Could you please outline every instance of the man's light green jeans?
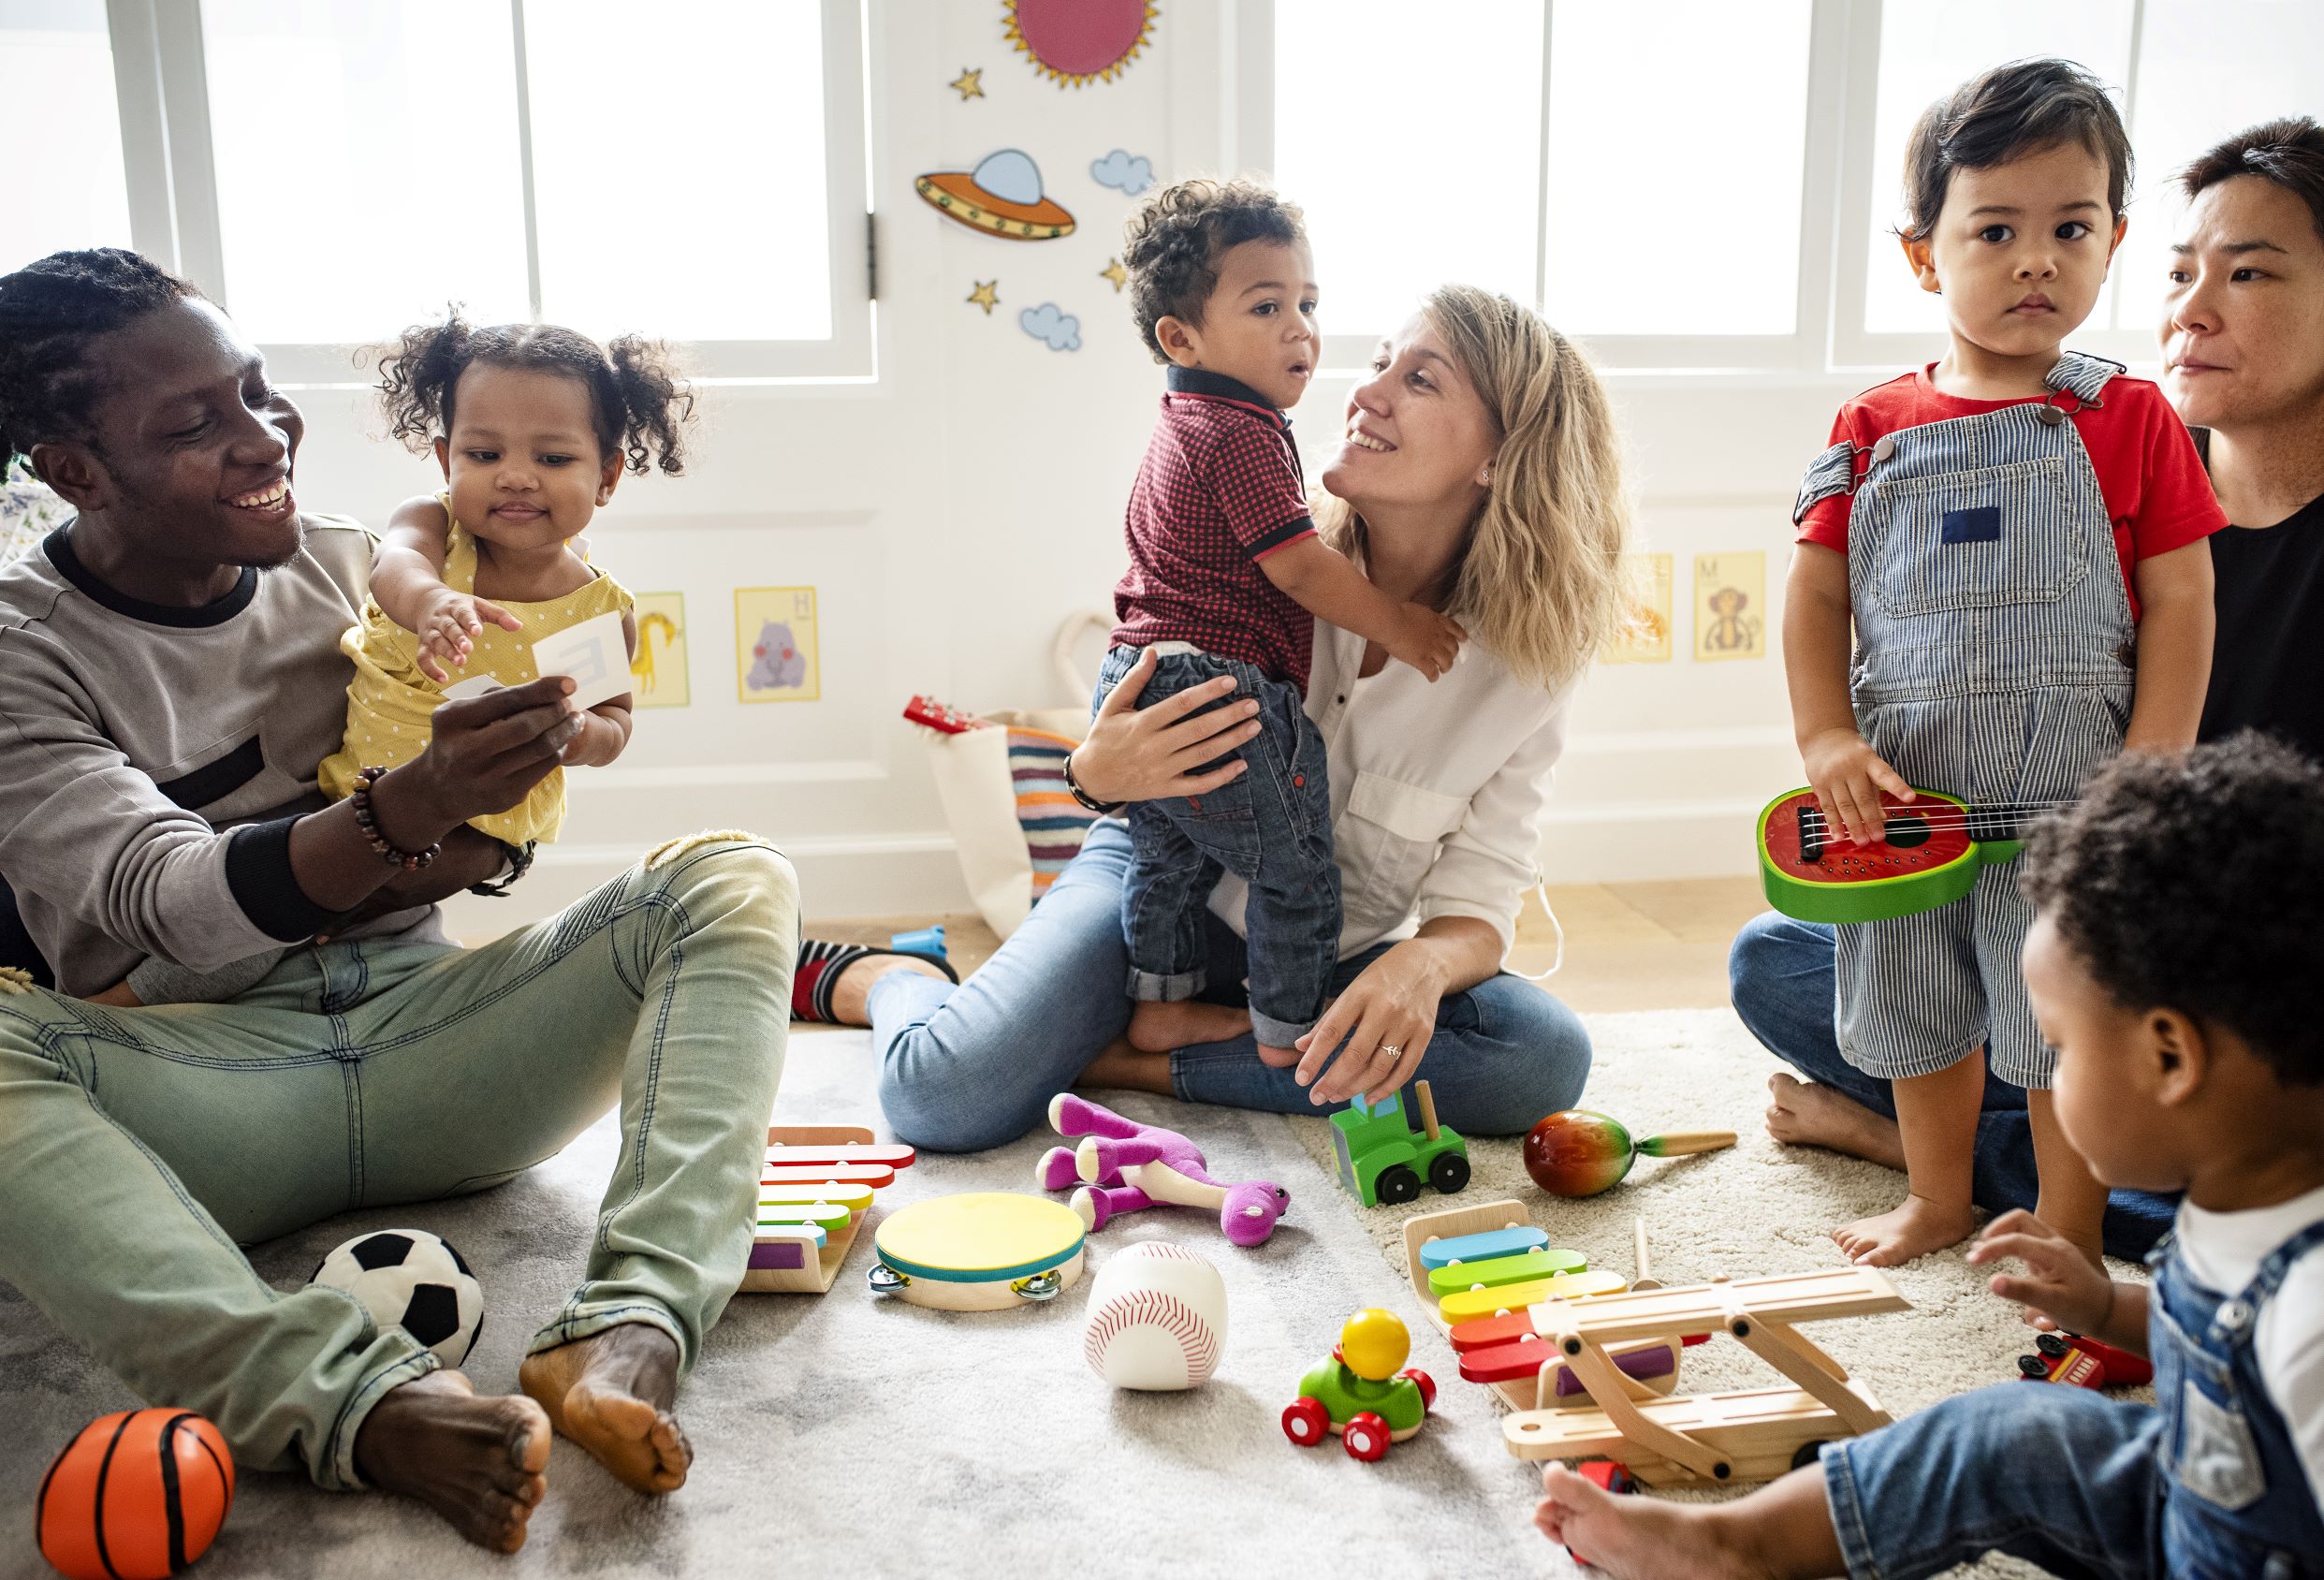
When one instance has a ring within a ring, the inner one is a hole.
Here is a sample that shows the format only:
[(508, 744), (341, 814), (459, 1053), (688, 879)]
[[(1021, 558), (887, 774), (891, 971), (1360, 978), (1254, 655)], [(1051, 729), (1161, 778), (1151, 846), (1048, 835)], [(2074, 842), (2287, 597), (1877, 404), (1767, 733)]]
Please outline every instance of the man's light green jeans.
[(627, 1321), (667, 1330), (687, 1370), (746, 1270), (767, 1123), (782, 1061), (798, 936), (797, 878), (783, 856), (753, 837), (736, 835), (677, 842), (559, 914), (479, 949), (358, 941), (297, 950), (234, 1002), (118, 1010), (31, 989), (0, 993), (0, 1273), (145, 1399), (207, 1414), (244, 1466), (305, 1470), (324, 1487), (360, 1487), (353, 1448), (362, 1418), (385, 1392), (438, 1364), (399, 1327), (380, 1329), (351, 1295), (325, 1285), (285, 1294), (261, 1282), (239, 1249), (349, 1209), (422, 1201), (490, 1187), (555, 1154), (619, 1099), (623, 1140), (589, 1250), (585, 1280), (533, 1339), (535, 1353)]

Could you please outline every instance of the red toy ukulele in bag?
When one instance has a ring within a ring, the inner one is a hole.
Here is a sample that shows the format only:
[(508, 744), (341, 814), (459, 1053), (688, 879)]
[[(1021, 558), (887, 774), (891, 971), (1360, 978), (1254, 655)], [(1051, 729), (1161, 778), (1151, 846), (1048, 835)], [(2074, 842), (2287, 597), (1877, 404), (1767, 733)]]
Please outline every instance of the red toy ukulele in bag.
[(1858, 923), (1900, 917), (1937, 908), (1968, 895), (1982, 866), (2010, 860), (2021, 852), (2027, 824), (2055, 809), (2055, 803), (2009, 803), (1977, 806), (1954, 797), (1915, 786), (1916, 800), (1905, 802), (1884, 794), (1885, 841), (1864, 847), (1851, 842), (1835, 824), (1829, 824), (1813, 789), (1801, 788), (1776, 798), (1761, 812), (1757, 828), (1759, 862), (1765, 896), (1777, 911), (1800, 920), (1828, 923)]

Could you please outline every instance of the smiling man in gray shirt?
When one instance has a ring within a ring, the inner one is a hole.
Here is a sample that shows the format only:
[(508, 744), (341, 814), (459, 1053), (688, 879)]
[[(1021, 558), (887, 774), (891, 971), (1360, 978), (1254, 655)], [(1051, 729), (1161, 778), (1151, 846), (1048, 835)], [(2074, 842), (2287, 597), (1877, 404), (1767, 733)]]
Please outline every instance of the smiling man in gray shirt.
[[(564, 913), (474, 952), (445, 942), (433, 902), (500, 870), (504, 850), (463, 825), (513, 805), (557, 763), (577, 726), (565, 681), (552, 679), (442, 708), (421, 756), (376, 780), (366, 807), (316, 795), (316, 764), (339, 745), (351, 666), (337, 647), (362, 600), (373, 544), (354, 521), (301, 515), (292, 486), (302, 419), (219, 309), (139, 256), (108, 249), (55, 255), (0, 279), (0, 456), (20, 452), (78, 514), (0, 576), (0, 866), (57, 990), (0, 978), (0, 1272), (145, 1398), (208, 1414), (244, 1465), (303, 1470), (326, 1488), (381, 1486), (423, 1498), (475, 1543), (513, 1550), (543, 1489), (551, 1429), (571, 1437), (643, 1493), (683, 1483), (692, 1454), (672, 1412), (677, 1385), (745, 1270), (766, 1121), (781, 1067), (797, 939), (797, 880), (782, 856), (747, 835), (675, 841)], [(483, 1398), (411, 1338), (326, 1284), (285, 1295), (261, 1283), (238, 1248), (347, 1209), (429, 1199), (497, 1182), (550, 1155), (619, 1100), (624, 1138), (580, 1286), (538, 1331), (519, 1374), (524, 1394)]]

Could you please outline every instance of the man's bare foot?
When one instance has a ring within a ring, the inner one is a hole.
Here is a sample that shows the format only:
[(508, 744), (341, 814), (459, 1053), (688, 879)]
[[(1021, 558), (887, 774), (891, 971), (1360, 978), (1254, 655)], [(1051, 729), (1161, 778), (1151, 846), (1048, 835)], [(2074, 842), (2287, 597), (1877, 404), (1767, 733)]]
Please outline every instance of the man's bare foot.
[(1133, 1010), (1126, 1035), (1132, 1046), (1145, 1053), (1168, 1053), (1182, 1047), (1231, 1040), (1250, 1031), (1249, 1012), (1224, 1005), (1191, 1001), (1163, 1002), (1139, 1001)]
[(1895, 1266), (1958, 1243), (1968, 1236), (1974, 1225), (1974, 1208), (1966, 1202), (1949, 1207), (1917, 1194), (1911, 1194), (1889, 1212), (1860, 1220), (1834, 1231), (1832, 1236), (1855, 1264), (1872, 1266)]
[(1784, 1144), (1818, 1146), (1902, 1170), (1906, 1165), (1901, 1134), (1896, 1123), (1825, 1085), (1801, 1082), (1788, 1074), (1777, 1073), (1770, 1076), (1771, 1104), (1766, 1111), (1766, 1128), (1771, 1136)]
[(623, 1323), (569, 1343), (529, 1355), (520, 1365), (519, 1384), (541, 1406), (556, 1431), (577, 1442), (623, 1483), (644, 1493), (667, 1493), (683, 1485), (691, 1463), (691, 1447), (671, 1412), (680, 1356), (676, 1342), (662, 1329), (643, 1323)]
[(1124, 1038), (1118, 1038), (1095, 1057), (1074, 1080), (1074, 1087), (1082, 1090), (1112, 1089), (1143, 1091), (1163, 1096), (1175, 1096), (1169, 1054), (1139, 1052)]
[(931, 960), (907, 955), (869, 955), (851, 963), (834, 979), (831, 995), (832, 1015), (835, 1023), (858, 1027), (869, 1027), (868, 996), (871, 986), (878, 978), (896, 971), (913, 972), (944, 981), (950, 980)]
[(462, 1372), (439, 1369), (390, 1389), (366, 1415), (355, 1440), (355, 1462), (359, 1475), (380, 1488), (418, 1499), (443, 1515), (465, 1539), (493, 1551), (515, 1552), (526, 1540), (530, 1515), (546, 1492), (545, 1471), (551, 1447), (550, 1422), (533, 1400), (519, 1396), (478, 1397)]
[(1673, 1580), (1692, 1576), (1725, 1577), (1743, 1573), (1745, 1556), (1722, 1541), (1718, 1527), (1703, 1518), (1709, 1507), (1670, 1503), (1642, 1496), (1611, 1495), (1568, 1467), (1552, 1464), (1543, 1474), (1543, 1492), (1533, 1521), (1547, 1538), (1564, 1544), (1613, 1576)]

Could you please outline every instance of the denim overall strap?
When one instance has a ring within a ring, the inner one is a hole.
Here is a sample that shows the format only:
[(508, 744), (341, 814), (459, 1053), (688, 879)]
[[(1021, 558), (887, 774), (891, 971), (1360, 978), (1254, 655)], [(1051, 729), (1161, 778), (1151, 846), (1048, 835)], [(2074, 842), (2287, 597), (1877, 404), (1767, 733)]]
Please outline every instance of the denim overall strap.
[(2043, 383), (2052, 390), (2072, 395), (2083, 406), (2097, 407), (2102, 405), (2101, 392), (2106, 383), (2127, 370), (2123, 364), (2081, 353), (2065, 351), (2045, 375)]
[(2270, 1252), (2243, 1292), (2226, 1296), (2198, 1285), (2176, 1251), (2163, 1259), (2150, 1307), (2157, 1403), (2165, 1423), (2159, 1442), (2166, 1474), (2163, 1539), (2170, 1574), (2197, 1580), (2249, 1575), (2270, 1580), (2317, 1580), (2324, 1575), (2324, 1523), (2286, 1419), (2268, 1396), (2254, 1344), (2259, 1316), (2295, 1261), (2324, 1242), (2324, 1222), (2309, 1225)]

